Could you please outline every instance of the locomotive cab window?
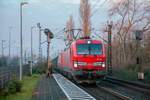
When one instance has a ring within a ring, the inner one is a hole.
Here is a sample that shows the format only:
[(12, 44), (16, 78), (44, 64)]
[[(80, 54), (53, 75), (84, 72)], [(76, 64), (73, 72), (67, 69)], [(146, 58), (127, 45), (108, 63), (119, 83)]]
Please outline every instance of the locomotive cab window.
[(90, 44), (90, 54), (98, 55), (102, 54), (102, 44)]
[(77, 54), (81, 54), (94, 55), (98, 55), (102, 54), (102, 44), (77, 44)]

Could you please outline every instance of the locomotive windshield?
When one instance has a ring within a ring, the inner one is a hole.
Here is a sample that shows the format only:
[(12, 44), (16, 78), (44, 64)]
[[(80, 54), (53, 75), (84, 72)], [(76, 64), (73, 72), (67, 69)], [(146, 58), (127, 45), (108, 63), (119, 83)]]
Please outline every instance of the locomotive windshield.
[(94, 55), (98, 55), (102, 54), (102, 44), (77, 44), (77, 54), (81, 54)]

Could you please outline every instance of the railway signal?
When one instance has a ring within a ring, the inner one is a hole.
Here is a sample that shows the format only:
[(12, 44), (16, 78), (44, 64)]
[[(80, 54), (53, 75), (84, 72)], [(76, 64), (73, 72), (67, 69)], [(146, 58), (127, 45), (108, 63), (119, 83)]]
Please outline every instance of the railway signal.
[(143, 36), (143, 32), (141, 30), (137, 30), (134, 32), (136, 40), (138, 41), (142, 40)]
[(47, 37), (47, 41), (48, 45), (47, 50), (47, 64), (48, 70), (47, 74), (49, 77), (52, 72), (52, 66), (49, 55), (50, 41), (54, 36), (52, 32), (48, 29), (46, 28), (44, 31), (44, 32)]
[(112, 45), (111, 41), (112, 35), (112, 22), (108, 22), (108, 31), (107, 29), (108, 35), (108, 43), (107, 56), (107, 62), (108, 70), (108, 74), (112, 74)]
[(142, 70), (142, 59), (141, 54), (142, 50), (141, 45), (141, 41), (143, 37), (143, 31), (139, 30), (135, 30), (137, 31), (134, 31), (136, 42), (137, 40), (137, 45), (139, 49), (138, 52), (137, 58), (136, 59), (136, 63), (138, 67), (138, 78), (139, 80), (143, 80), (144, 78), (144, 74)]

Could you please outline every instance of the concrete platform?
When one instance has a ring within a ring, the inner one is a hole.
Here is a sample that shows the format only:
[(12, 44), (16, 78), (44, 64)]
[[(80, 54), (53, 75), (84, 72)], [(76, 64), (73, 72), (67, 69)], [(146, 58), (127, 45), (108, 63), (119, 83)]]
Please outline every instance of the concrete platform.
[(80, 88), (76, 85), (60, 74), (53, 74), (53, 76), (56, 81), (65, 94), (67, 96), (68, 100), (96, 100), (96, 99), (82, 89)]
[(54, 74), (52, 74), (52, 76), (48, 78), (47, 78), (44, 74), (41, 78), (38, 83), (37, 87), (33, 93), (32, 100), (96, 100), (96, 99), (82, 89), (80, 88), (76, 85), (60, 74), (56, 73)]
[(68, 100), (64, 93), (59, 86), (53, 77), (52, 75), (50, 78), (46, 78), (46, 77), (44, 74), (39, 81), (37, 85), (37, 87), (33, 93), (32, 100)]

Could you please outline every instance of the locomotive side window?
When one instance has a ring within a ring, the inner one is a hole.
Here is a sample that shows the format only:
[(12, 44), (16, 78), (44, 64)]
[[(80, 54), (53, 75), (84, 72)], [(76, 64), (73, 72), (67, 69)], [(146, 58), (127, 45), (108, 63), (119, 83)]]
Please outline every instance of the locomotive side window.
[(102, 44), (77, 44), (77, 54), (81, 54), (94, 55), (98, 55), (102, 54)]

